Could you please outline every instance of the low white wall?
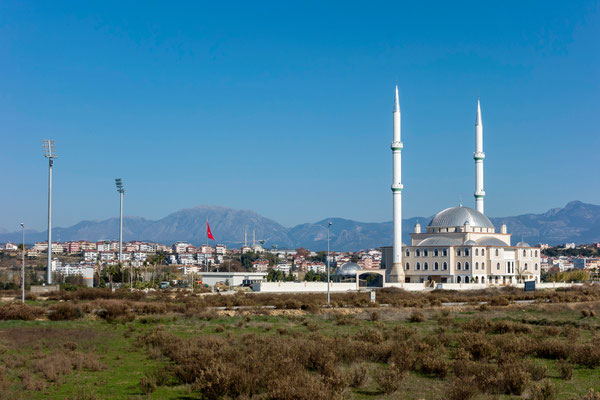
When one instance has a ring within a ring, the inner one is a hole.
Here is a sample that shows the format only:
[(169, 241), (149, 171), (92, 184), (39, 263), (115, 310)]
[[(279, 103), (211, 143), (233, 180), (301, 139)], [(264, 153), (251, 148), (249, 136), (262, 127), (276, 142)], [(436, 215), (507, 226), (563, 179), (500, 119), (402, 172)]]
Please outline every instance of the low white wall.
[[(296, 292), (294, 293), (311, 292), (327, 292), (327, 282), (260, 282), (253, 285), (252, 289), (257, 292), (268, 292), (275, 293), (280, 292), (289, 293)], [(341, 292), (354, 291), (358, 289), (356, 283), (348, 283), (330, 282), (330, 292)]]
[[(489, 288), (499, 288), (507, 286), (511, 286), (519, 288), (523, 288), (525, 284), (521, 283), (509, 285), (498, 285), (483, 283), (448, 283), (436, 284), (427, 286), (423, 283), (386, 283), (383, 287), (393, 287), (403, 289), (407, 291), (419, 291), (437, 289), (440, 284), (442, 290), (477, 290)], [(545, 282), (541, 283), (536, 283), (536, 289), (548, 289), (570, 287), (582, 284), (576, 284), (561, 282)]]

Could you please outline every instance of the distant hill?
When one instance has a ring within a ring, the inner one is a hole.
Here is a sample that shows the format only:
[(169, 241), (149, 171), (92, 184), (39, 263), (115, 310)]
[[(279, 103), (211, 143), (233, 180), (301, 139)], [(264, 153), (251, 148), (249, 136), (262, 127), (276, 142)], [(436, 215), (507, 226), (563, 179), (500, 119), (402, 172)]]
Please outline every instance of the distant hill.
[[(145, 240), (168, 244), (178, 241), (188, 241), (194, 244), (206, 243), (206, 219), (210, 221), (211, 229), (218, 243), (239, 247), (243, 242), (245, 229), (248, 233), (248, 241), (252, 239), (252, 230), (256, 231), (256, 240), (265, 240), (265, 247), (269, 248), (274, 245), (284, 248), (305, 247), (314, 250), (325, 250), (327, 246), (327, 222), (333, 222), (330, 232), (331, 250), (348, 251), (392, 245), (392, 222), (368, 223), (339, 218), (332, 218), (313, 223), (307, 223), (287, 228), (250, 210), (238, 210), (215, 206), (200, 206), (178, 211), (158, 220), (154, 221), (138, 217), (125, 217), (124, 222), (124, 240)], [(503, 223), (507, 224), (509, 232), (513, 234), (513, 244), (522, 239), (533, 245), (540, 243), (558, 244), (567, 242), (584, 243), (600, 241), (600, 206), (573, 201), (562, 208), (552, 209), (542, 214), (528, 214), (510, 217), (491, 218), (497, 229)], [(118, 217), (101, 221), (83, 221), (70, 227), (53, 229), (53, 238), (63, 240), (89, 240), (93, 241), (118, 239)], [(408, 244), (409, 236), (418, 219), (425, 227), (432, 217), (416, 217), (403, 220), (403, 241)], [(10, 241), (17, 242), (21, 240), (21, 232), (0, 233), (0, 242)], [(46, 240), (47, 232), (27, 232), (27, 243)]]

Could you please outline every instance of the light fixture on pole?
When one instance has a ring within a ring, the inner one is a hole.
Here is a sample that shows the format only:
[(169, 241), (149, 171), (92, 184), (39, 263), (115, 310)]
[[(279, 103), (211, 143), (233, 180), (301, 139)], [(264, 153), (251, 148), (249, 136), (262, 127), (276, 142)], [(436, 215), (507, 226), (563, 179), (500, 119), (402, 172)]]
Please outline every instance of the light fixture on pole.
[[(123, 207), (124, 195), (125, 191), (123, 185), (122, 178), (116, 178), (115, 180), (117, 191), (120, 195), (120, 208), (119, 231), (119, 250), (118, 261), (122, 268), (122, 240), (123, 218)], [(130, 286), (132, 287), (131, 283), (132, 283), (131, 269), (130, 271)]]
[(48, 197), (48, 241), (47, 260), (46, 281), (47, 285), (52, 283), (52, 238), (51, 234), (52, 230), (52, 187), (53, 165), (54, 158), (57, 158), (55, 144), (55, 140), (47, 139), (42, 141), (44, 155), (49, 161), (49, 174)]
[(25, 235), (24, 230), (24, 223), (20, 223), (20, 224), (22, 228), (22, 302), (24, 305), (25, 301), (25, 246), (24, 239)]
[(331, 220), (328, 222), (327, 233), (327, 302), (329, 306), (330, 304), (330, 228), (332, 224)]

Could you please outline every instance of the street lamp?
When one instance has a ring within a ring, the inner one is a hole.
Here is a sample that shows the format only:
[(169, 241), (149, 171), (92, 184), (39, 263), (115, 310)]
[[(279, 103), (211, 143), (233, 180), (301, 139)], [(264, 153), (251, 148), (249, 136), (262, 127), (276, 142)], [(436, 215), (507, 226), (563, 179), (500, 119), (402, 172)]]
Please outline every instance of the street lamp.
[(52, 224), (52, 182), (53, 164), (53, 160), (57, 157), (54, 140), (47, 139), (42, 141), (44, 155), (49, 161), (49, 175), (48, 198), (48, 243), (47, 260), (46, 281), (47, 285), (52, 283), (52, 268), (51, 264), (52, 260), (52, 242), (51, 238)]
[(20, 224), (22, 228), (22, 302), (24, 305), (25, 301), (25, 255), (24, 230), (24, 223), (20, 223)]
[(330, 254), (329, 256), (330, 250), (330, 228), (332, 224), (331, 220), (328, 222), (327, 233), (327, 302), (329, 306), (330, 304)]

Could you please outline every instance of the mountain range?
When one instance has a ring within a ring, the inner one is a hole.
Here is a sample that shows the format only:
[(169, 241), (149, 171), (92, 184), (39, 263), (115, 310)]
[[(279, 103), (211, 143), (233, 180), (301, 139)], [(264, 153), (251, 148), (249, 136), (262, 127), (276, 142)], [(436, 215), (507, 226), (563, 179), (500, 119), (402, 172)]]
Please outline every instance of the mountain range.
[[(295, 248), (304, 247), (313, 250), (325, 250), (327, 246), (327, 225), (329, 221), (333, 223), (330, 230), (330, 246), (331, 250), (350, 251), (392, 245), (392, 222), (368, 223), (339, 218), (328, 218), (315, 223), (307, 223), (288, 228), (255, 212), (215, 206), (199, 206), (178, 211), (158, 220), (150, 220), (139, 217), (124, 217), (124, 240), (142, 240), (169, 244), (179, 241), (187, 241), (197, 245), (206, 242), (206, 220), (210, 220), (211, 230), (218, 243), (238, 247), (243, 244), (245, 230), (248, 236), (248, 242), (252, 242), (252, 233), (255, 232), (256, 240), (265, 240), (264, 247)], [(497, 228), (504, 223), (513, 235), (513, 244), (523, 239), (533, 245), (540, 243), (557, 244), (568, 242), (587, 243), (600, 241), (600, 206), (573, 201), (562, 208), (555, 208), (541, 214), (527, 214), (510, 217), (490, 218)], [(66, 228), (57, 227), (53, 229), (53, 239), (58, 241), (81, 240), (97, 241), (118, 239), (118, 217), (99, 221), (83, 221)], [(415, 224), (419, 220), (423, 225), (431, 220), (432, 216), (403, 219), (403, 242), (408, 243)], [(46, 240), (47, 232), (26, 231), (26, 243)], [(17, 242), (21, 241), (21, 232), (0, 232), (0, 242), (10, 241)]]

